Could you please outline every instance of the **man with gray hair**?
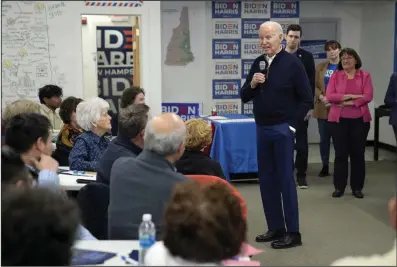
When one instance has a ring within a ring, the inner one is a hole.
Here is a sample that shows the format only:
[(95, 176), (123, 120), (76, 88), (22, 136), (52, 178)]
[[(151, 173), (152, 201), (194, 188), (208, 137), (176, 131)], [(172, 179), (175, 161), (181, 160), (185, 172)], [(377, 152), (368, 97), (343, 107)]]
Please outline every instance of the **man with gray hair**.
[(164, 205), (170, 198), (176, 184), (189, 179), (176, 171), (174, 164), (183, 154), (185, 149), (185, 144), (186, 128), (184, 122), (178, 115), (171, 113), (165, 113), (151, 119), (147, 124), (144, 135), (144, 149), (136, 158), (126, 157), (120, 158), (114, 162), (111, 172), (110, 187), (110, 202), (108, 212), (108, 227), (109, 239), (114, 240), (138, 240), (138, 229), (142, 219), (142, 215), (146, 213), (152, 214), (152, 219), (158, 230), (157, 235), (157, 239), (161, 239), (161, 228)]
[(134, 104), (120, 109), (118, 120), (119, 125), (118, 128), (118, 136), (110, 142), (100, 161), (97, 173), (97, 182), (99, 182), (108, 185), (110, 184), (110, 175), (113, 164), (118, 158), (125, 157), (135, 157), (141, 153), (144, 145), (144, 134), (146, 125), (149, 117), (148, 113), (150, 108), (144, 104)]
[(241, 98), (243, 103), (253, 100), (253, 109), (256, 125), (258, 170), (262, 202), (267, 223), (268, 231), (256, 237), (256, 242), (268, 242), (272, 241), (271, 246), (276, 249), (294, 247), (302, 244), (299, 228), (299, 216), (297, 194), (294, 178), (294, 168), (293, 164), (294, 150), (294, 133), (298, 123), (302, 121), (312, 106), (313, 98), (309, 81), (302, 63), (298, 58), (282, 49), (283, 31), (279, 23), (272, 21), (267, 21), (260, 26), (259, 35), (261, 46), (265, 53), (257, 58), (253, 63), (245, 83), (241, 89)]

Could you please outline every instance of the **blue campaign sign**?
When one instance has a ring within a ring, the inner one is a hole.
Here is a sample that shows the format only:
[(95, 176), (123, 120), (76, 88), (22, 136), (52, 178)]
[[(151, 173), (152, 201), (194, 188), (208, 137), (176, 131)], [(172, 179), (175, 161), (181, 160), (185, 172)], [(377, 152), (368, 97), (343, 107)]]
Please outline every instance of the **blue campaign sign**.
[(326, 52), (324, 48), (325, 46), (326, 40), (302, 40), (300, 44), (300, 47), (303, 49), (312, 53), (314, 59), (326, 59), (327, 57)]
[(272, 19), (277, 18), (299, 18), (299, 1), (272, 1), (271, 8), (271, 17)]
[(241, 107), (242, 111), (241, 109), (241, 114), (246, 115), (251, 117), (252, 116), (253, 118), (253, 105), (252, 101), (250, 101), (246, 103), (242, 103)]
[(241, 62), (242, 70), (242, 79), (246, 79), (248, 75), (252, 65), (254, 61), (254, 59), (242, 59), (242, 64)]
[(230, 1), (224, 0), (226, 1), (212, 1), (212, 18), (240, 18), (241, 16), (241, 2), (239, 1)]
[(241, 58), (241, 39), (213, 39), (212, 42), (212, 58), (215, 59), (237, 59)]
[(119, 108), (119, 100), (125, 88), (132, 86), (133, 80), (133, 57), (132, 44), (133, 40), (132, 31), (132, 27), (128, 26), (124, 27), (114, 27), (110, 26), (102, 27), (97, 26), (97, 62), (98, 86), (99, 96), (108, 101), (110, 105), (110, 109), (115, 113), (117, 113)]
[(200, 104), (198, 103), (162, 103), (162, 111), (163, 113), (170, 112), (174, 113), (180, 116), (184, 121), (194, 118), (199, 117), (200, 113)]
[(239, 93), (241, 86), (241, 80), (239, 79), (216, 79), (212, 80), (212, 91), (213, 99), (236, 99), (240, 98)]
[(258, 39), (259, 37), (259, 28), (261, 24), (269, 20), (270, 19), (256, 19), (252, 18), (254, 19), (242, 19), (242, 38), (253, 38)]

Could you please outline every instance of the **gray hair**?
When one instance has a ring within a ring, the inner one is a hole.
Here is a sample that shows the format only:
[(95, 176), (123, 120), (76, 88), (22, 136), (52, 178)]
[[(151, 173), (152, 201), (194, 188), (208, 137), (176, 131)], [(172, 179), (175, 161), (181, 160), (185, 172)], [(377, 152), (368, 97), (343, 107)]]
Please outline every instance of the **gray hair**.
[(103, 113), (108, 111), (109, 107), (109, 103), (103, 99), (98, 97), (94, 97), (94, 98), (82, 102), (77, 105), (76, 110), (76, 119), (77, 123), (80, 127), (86, 131), (90, 131), (92, 127), (95, 122), (99, 120)]
[(149, 116), (148, 114), (149, 110), (148, 106), (144, 104), (133, 104), (121, 109), (120, 108), (118, 130), (120, 136), (130, 139), (135, 137), (145, 129)]
[(278, 33), (283, 34), (283, 30), (281, 24), (277, 23), (279, 22), (273, 21), (267, 21), (263, 23), (260, 26), (260, 28), (266, 27), (270, 27), (274, 29), (276, 31), (278, 31)]
[(184, 142), (186, 135), (186, 128), (185, 126), (175, 129), (170, 133), (164, 133), (160, 134), (155, 132), (153, 128), (153, 121), (149, 121), (146, 126), (144, 138), (144, 148), (148, 150), (156, 153), (162, 156), (168, 156), (173, 154), (177, 152), (180, 146)]

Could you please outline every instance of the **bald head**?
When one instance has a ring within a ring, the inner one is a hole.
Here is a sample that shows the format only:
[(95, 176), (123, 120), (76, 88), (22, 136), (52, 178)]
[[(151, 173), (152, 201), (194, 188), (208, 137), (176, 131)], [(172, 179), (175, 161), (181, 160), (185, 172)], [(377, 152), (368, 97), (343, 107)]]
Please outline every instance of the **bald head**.
[(150, 123), (152, 124), (152, 131), (158, 134), (166, 134), (164, 135), (171, 133), (175, 131), (175, 129), (182, 128), (184, 127), (184, 123), (182, 119), (177, 115), (173, 113), (164, 113), (160, 115), (153, 118)]
[(156, 153), (162, 156), (170, 156), (176, 154), (178, 158), (176, 160), (183, 154), (184, 148), (184, 141), (186, 134), (186, 128), (184, 123), (182, 119), (177, 115), (173, 113), (164, 113), (160, 115), (152, 118), (147, 124), (145, 131), (144, 148), (151, 151)]

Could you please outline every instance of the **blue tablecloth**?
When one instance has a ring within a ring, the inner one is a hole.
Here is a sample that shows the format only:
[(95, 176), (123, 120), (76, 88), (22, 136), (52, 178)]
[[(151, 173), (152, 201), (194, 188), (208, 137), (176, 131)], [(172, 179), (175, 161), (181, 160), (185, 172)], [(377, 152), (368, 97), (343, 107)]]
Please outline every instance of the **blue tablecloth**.
[[(243, 173), (258, 172), (257, 162), (256, 141), (256, 125), (254, 121), (244, 122), (232, 122), (234, 121), (223, 122), (215, 120), (211, 120), (215, 126), (215, 131), (210, 154), (211, 157), (219, 162), (222, 167), (227, 180), (230, 181), (230, 173)], [(229, 115), (220, 115), (231, 120), (238, 119), (248, 119), (251, 117), (239, 114), (231, 114)]]

